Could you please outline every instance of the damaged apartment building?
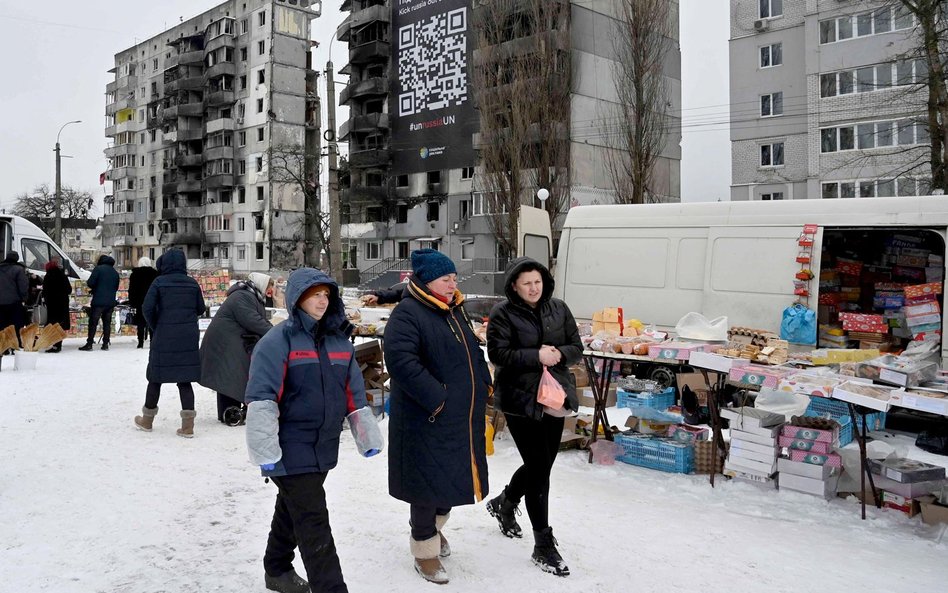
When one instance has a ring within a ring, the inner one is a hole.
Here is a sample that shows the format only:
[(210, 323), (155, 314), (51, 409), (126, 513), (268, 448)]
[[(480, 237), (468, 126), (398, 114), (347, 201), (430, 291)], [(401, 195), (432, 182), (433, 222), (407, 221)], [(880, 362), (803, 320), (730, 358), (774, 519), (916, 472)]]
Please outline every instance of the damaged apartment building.
[(319, 16), (322, 2), (305, 0), (230, 0), (116, 54), (112, 70), (116, 78), (106, 86), (106, 135), (111, 141), (105, 152), (110, 164), (106, 176), (113, 188), (107, 199), (103, 233), (103, 248), (110, 249), (121, 267), (132, 267), (142, 255), (154, 259), (167, 249), (178, 248), (185, 251), (190, 266), (219, 267), (241, 272), (288, 268), (303, 264), (306, 247), (306, 184), (318, 184), (319, 126), (320, 107), (316, 89), (317, 73), (311, 68), (310, 22)]
[[(500, 0), (496, 2), (401, 0), (344, 0), (340, 9), (349, 14), (337, 30), (337, 40), (348, 43), (348, 63), (339, 71), (350, 79), (339, 95), (339, 104), (349, 108), (348, 118), (339, 127), (338, 139), (348, 143), (348, 174), (341, 193), (342, 242), (347, 273), (365, 287), (387, 286), (399, 281), (410, 268), (410, 251), (425, 247), (436, 248), (455, 260), (464, 292), (493, 293), (512, 251), (499, 239), (491, 218), (500, 210), (486, 173), (484, 147), (507, 132), (485, 133), (485, 119), (498, 115), (484, 110), (485, 84), (477, 69), (504, 68), (506, 64), (490, 64), (483, 47), (501, 47), (497, 55), (519, 51), (524, 62), (537, 59), (546, 41), (556, 40), (554, 55), (566, 86), (560, 110), (547, 112), (538, 119), (555, 118), (563, 148), (551, 167), (568, 172), (558, 180), (563, 209), (555, 211), (546, 203), (556, 226), (572, 204), (612, 203), (614, 186), (603, 164), (609, 133), (600, 127), (617, 95), (608, 82), (617, 56), (609, 40), (617, 34), (618, 3), (610, 0)], [(673, 2), (674, 36), (664, 73), (669, 82), (669, 142), (657, 164), (657, 176), (666, 200), (679, 200), (680, 126), (680, 54), (677, 41), (677, 2)], [(486, 5), (502, 6), (500, 34), (485, 42), (481, 13)], [(548, 180), (533, 167), (519, 195), (520, 203), (545, 206), (533, 196)], [(536, 137), (522, 143), (523, 152), (542, 152)], [(500, 90), (504, 81), (492, 83)]]

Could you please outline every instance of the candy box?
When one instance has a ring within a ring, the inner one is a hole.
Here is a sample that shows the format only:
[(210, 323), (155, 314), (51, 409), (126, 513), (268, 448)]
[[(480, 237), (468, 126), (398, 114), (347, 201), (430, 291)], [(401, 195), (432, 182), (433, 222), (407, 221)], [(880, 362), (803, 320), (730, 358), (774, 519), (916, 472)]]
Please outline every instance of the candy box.
[(868, 459), (867, 462), (871, 472), (901, 483), (913, 483), (945, 479), (946, 473), (944, 467), (904, 458), (890, 458), (885, 460), (873, 459)]
[(778, 441), (780, 446), (785, 448), (802, 451), (807, 451), (820, 454), (827, 454), (832, 452), (832, 445), (829, 443), (781, 436)]
[(840, 258), (837, 258), (837, 262), (835, 268), (839, 274), (858, 276), (860, 275), (863, 267), (863, 263), (858, 261)]
[(814, 465), (827, 466), (837, 468), (842, 467), (841, 457), (836, 453), (820, 454), (798, 450), (790, 450), (790, 459), (793, 461), (807, 463)]
[(936, 390), (927, 391), (909, 390), (898, 390), (892, 394), (891, 400), (893, 404), (906, 408), (918, 410), (940, 415), (948, 416), (948, 396), (944, 392), (940, 392)]
[(866, 378), (905, 387), (918, 385), (935, 377), (938, 369), (938, 363), (931, 361), (923, 361), (891, 355), (885, 355), (856, 365), (856, 377)]
[(849, 331), (873, 332), (882, 333), (887, 332), (889, 328), (887, 323), (882, 315), (855, 313), (849, 313), (841, 312), (839, 316), (843, 329)]
[[(881, 411), (888, 411), (891, 405), (890, 398), (894, 388), (849, 381), (835, 387), (832, 398)], [(857, 374), (860, 367), (866, 363), (857, 363)]]
[[(823, 443), (830, 444), (838, 441), (839, 435), (838, 429), (832, 431), (819, 429), (789, 425), (785, 425), (781, 430), (780, 437), (781, 439), (785, 438), (793, 440), (806, 440)], [(787, 446), (781, 443), (780, 446)]]
[(908, 317), (912, 317), (940, 313), (940, 307), (937, 300), (917, 304), (904, 306), (903, 313)]
[(930, 283), (906, 286), (904, 290), (906, 298), (915, 298), (930, 294), (942, 294), (942, 287), (941, 283), (933, 282), (935, 283)]
[(702, 343), (678, 342), (670, 341), (650, 345), (648, 351), (649, 358), (660, 360), (674, 360), (689, 361), (692, 352), (699, 351), (703, 351), (710, 345)]
[(742, 367), (732, 367), (729, 372), (729, 379), (736, 382), (756, 386), (766, 387), (776, 389), (781, 379), (787, 376), (791, 371), (784, 368), (766, 366), (750, 364)]
[(798, 373), (780, 380), (777, 390), (807, 395), (813, 395), (826, 398), (831, 397), (833, 388), (845, 380), (844, 378), (831, 375), (822, 375), (802, 373)]

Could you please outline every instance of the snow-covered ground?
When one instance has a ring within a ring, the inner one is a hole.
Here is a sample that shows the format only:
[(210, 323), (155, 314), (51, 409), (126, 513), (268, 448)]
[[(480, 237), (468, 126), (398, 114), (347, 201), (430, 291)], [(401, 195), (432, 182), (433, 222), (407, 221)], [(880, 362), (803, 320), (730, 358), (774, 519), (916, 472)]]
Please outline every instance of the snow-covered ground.
[[(504, 538), (481, 504), (456, 508), (445, 531), (454, 553), (446, 562), (452, 581), (443, 588), (425, 583), (414, 572), (408, 548), (408, 506), (388, 496), (386, 455), (363, 460), (345, 433), (338, 465), (327, 481), (331, 523), (349, 588), (354, 592), (409, 592), (422, 591), (667, 592), (932, 591), (944, 590), (948, 579), (948, 538), (943, 527), (930, 527), (897, 512), (870, 508), (864, 522), (853, 499), (829, 501), (790, 492), (765, 491), (751, 484), (720, 481), (712, 490), (706, 476), (673, 475), (626, 465), (588, 465), (584, 452), (561, 453), (552, 477), (551, 523), (572, 575), (564, 579), (542, 573), (530, 563), (529, 519), (520, 517), (528, 536), (521, 541)], [(171, 593), (265, 592), (261, 561), (276, 491), (247, 460), (243, 430), (216, 423), (214, 393), (197, 386), (196, 438), (189, 440), (175, 436), (180, 407), (175, 386), (165, 385), (153, 434), (136, 431), (131, 420), (144, 402), (147, 350), (135, 350), (134, 338), (117, 338), (110, 351), (78, 352), (79, 340), (69, 340), (61, 354), (41, 355), (37, 371), (13, 371), (13, 357), (3, 357), (0, 377), (0, 446), (5, 464), (0, 481), (0, 591)], [(489, 461), (491, 492), (498, 492), (520, 461), (511, 439), (499, 440)], [(919, 458), (944, 464), (947, 458), (920, 454)], [(912, 440), (900, 436), (899, 444), (910, 447)], [(297, 572), (306, 575), (297, 558)]]

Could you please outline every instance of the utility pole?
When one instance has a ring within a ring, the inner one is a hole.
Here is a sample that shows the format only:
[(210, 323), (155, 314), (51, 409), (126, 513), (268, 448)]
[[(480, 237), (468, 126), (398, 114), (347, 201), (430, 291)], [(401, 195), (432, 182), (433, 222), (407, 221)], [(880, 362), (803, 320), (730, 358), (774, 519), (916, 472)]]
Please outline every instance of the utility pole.
[(54, 233), (53, 240), (57, 245), (61, 245), (61, 234), (62, 230), (61, 209), (62, 200), (61, 191), (61, 168), (60, 135), (63, 129), (67, 126), (74, 123), (81, 123), (81, 119), (64, 123), (57, 134), (56, 142), (54, 151), (55, 153), (55, 186), (54, 209)]
[(336, 137), (335, 100), (333, 63), (328, 60), (325, 71), (327, 86), (327, 123), (329, 132), (327, 136), (328, 146), (328, 189), (330, 220), (330, 274), (338, 284), (342, 287), (343, 277), (341, 239), (341, 224)]

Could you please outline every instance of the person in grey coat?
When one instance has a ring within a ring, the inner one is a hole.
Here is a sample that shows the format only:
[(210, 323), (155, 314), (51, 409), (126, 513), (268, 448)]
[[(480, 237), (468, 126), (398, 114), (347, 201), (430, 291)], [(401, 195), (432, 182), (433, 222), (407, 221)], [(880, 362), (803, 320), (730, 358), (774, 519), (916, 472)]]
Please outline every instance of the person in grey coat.
[(248, 281), (237, 282), (228, 291), (226, 299), (212, 319), (203, 339), (200, 350), (201, 366), (200, 384), (217, 392), (217, 413), (219, 422), (226, 423), (225, 410), (233, 406), (240, 407), (244, 400), (250, 365), (250, 355), (256, 342), (272, 327), (266, 316), (264, 301), (266, 289), (272, 282), (268, 275), (261, 273), (251, 273)]

